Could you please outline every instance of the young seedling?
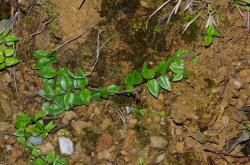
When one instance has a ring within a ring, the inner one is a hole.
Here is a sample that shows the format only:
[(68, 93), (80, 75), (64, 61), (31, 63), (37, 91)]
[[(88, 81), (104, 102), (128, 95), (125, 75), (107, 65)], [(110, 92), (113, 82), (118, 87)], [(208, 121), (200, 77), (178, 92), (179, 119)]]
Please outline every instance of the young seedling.
[(221, 35), (219, 31), (216, 30), (218, 29), (216, 29), (213, 17), (213, 13), (211, 4), (208, 4), (208, 13), (209, 15), (206, 26), (206, 31), (207, 33), (205, 37), (204, 38), (204, 43), (206, 47), (209, 47), (212, 43), (214, 38), (217, 37), (221, 37)]

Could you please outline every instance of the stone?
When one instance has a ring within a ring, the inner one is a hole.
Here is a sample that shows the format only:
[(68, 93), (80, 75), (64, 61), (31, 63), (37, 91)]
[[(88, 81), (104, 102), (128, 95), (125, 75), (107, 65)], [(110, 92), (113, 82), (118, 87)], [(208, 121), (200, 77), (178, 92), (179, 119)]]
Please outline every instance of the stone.
[(150, 143), (152, 147), (161, 149), (162, 148), (166, 147), (168, 144), (167, 139), (166, 141), (163, 137), (159, 136), (154, 136), (150, 137), (150, 142), (152, 143)]
[(11, 151), (12, 149), (12, 145), (6, 145), (5, 147), (7, 151)]
[(64, 137), (59, 137), (58, 140), (59, 141), (60, 153), (66, 155), (72, 155), (74, 152), (74, 146), (72, 141), (71, 140), (71, 139)]
[(41, 135), (37, 135), (39, 136), (30, 136), (28, 139), (29, 142), (34, 145), (39, 145), (43, 143), (43, 137), (42, 139)]
[(235, 89), (239, 90), (241, 88), (242, 84), (239, 80), (235, 79), (230, 80), (232, 81), (232, 84)]
[(157, 164), (163, 161), (164, 160), (166, 156), (164, 152), (163, 154), (162, 154), (158, 156), (157, 157), (155, 161), (156, 165)]
[(43, 154), (46, 154), (54, 150), (55, 147), (49, 142), (46, 143), (41, 145), (39, 145), (37, 146)]

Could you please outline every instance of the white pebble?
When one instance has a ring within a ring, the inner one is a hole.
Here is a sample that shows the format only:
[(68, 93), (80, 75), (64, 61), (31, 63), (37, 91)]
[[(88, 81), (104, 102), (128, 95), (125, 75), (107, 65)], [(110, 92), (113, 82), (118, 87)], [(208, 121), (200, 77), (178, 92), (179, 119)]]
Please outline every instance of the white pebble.
[(74, 153), (74, 149), (73, 142), (68, 138), (64, 137), (60, 137), (58, 138), (60, 150), (61, 154), (70, 155), (72, 155)]

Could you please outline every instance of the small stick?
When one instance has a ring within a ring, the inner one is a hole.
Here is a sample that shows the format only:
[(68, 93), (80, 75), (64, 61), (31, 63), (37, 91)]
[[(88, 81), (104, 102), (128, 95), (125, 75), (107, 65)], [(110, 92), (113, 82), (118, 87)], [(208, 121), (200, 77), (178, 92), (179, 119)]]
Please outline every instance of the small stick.
[(109, 41), (113, 38), (112, 37), (108, 39), (101, 45), (100, 44), (100, 35), (104, 30), (105, 32), (105, 28), (103, 31), (102, 29), (99, 33), (98, 31), (97, 38), (97, 45), (96, 52), (96, 56), (94, 60), (91, 65), (92, 65), (91, 68), (91, 72), (92, 74), (95, 68), (97, 63), (98, 63), (100, 55), (100, 52), (102, 49), (107, 43)]
[(77, 36), (71, 39), (64, 42), (64, 43), (50, 51), (51, 52), (55, 51), (65, 46), (65, 45), (70, 43), (78, 39), (84, 35), (89, 29), (87, 29), (87, 30), (81, 33)]
[(41, 30), (36, 30), (38, 31), (28, 36), (30, 38), (32, 38), (37, 35), (42, 33), (47, 25), (51, 23), (54, 19), (55, 18), (52, 18), (48, 21), (46, 21), (41, 24), (43, 25), (39, 27), (42, 27)]
[(184, 33), (187, 29), (194, 21), (200, 17), (201, 13), (202, 12), (198, 12), (198, 14), (189, 22), (187, 24), (184, 29), (182, 33)]
[(152, 13), (149, 17), (146, 22), (146, 30), (148, 27), (148, 23), (151, 18), (158, 12), (166, 5), (172, 0), (169, 0), (165, 2)]

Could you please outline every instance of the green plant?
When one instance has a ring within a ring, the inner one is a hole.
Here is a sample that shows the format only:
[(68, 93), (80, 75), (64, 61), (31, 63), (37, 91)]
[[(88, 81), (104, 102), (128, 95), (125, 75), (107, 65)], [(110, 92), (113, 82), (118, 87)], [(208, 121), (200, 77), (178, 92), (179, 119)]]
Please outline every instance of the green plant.
[[(44, 87), (44, 97), (45, 101), (42, 107), (42, 110), (33, 115), (26, 114), (17, 115), (16, 120), (16, 126), (17, 130), (15, 134), (19, 143), (27, 146), (31, 152), (31, 160), (32, 164), (37, 165), (49, 164), (58, 165), (66, 165), (67, 161), (65, 158), (56, 156), (54, 151), (44, 156), (37, 147), (29, 142), (28, 138), (32, 136), (41, 136), (44, 140), (48, 135), (56, 126), (53, 121), (44, 121), (43, 118), (48, 115), (58, 115), (63, 112), (70, 109), (75, 106), (84, 105), (88, 105), (91, 100), (95, 100), (106, 99), (110, 96), (121, 93), (133, 93), (134, 87), (143, 84), (145, 81), (149, 90), (153, 96), (158, 97), (161, 88), (168, 91), (171, 91), (171, 83), (188, 77), (188, 73), (184, 66), (183, 56), (191, 53), (189, 50), (179, 49), (174, 56), (170, 58), (166, 61), (162, 61), (159, 65), (153, 68), (148, 68), (148, 63), (144, 63), (141, 72), (134, 70), (125, 77), (125, 87), (118, 85), (112, 84), (106, 87), (98, 88), (94, 88), (89, 84), (88, 77), (91, 75), (87, 75), (84, 71), (80, 69), (74, 73), (68, 68), (61, 68), (54, 66), (57, 63), (56, 52), (36, 51), (32, 55), (38, 59), (34, 67), (37, 71), (37, 74), (43, 79)], [(139, 118), (146, 114), (146, 110), (134, 111), (134, 115)], [(173, 78), (169, 78), (167, 74), (172, 71)], [(197, 56), (193, 56), (194, 59)], [(69, 132), (63, 132), (67, 134)]]
[(205, 46), (208, 47), (211, 45), (214, 37), (221, 37), (221, 36), (220, 32), (218, 32), (213, 24), (210, 24), (206, 30), (207, 32), (207, 34), (204, 39)]
[(6, 67), (10, 67), (15, 65), (20, 62), (19, 59), (16, 58), (15, 55), (14, 43), (18, 41), (17, 37), (14, 35), (10, 35), (10, 30), (11, 29), (7, 28), (0, 34), (0, 70), (2, 70), (6, 68)]
[(146, 165), (146, 162), (144, 158), (143, 157), (139, 157), (138, 164), (139, 165)]
[[(160, 89), (163, 89), (167, 91), (171, 91), (171, 83), (174, 82), (180, 81), (183, 79), (188, 78), (188, 72), (185, 68), (184, 64), (185, 60), (181, 57), (183, 56), (192, 53), (189, 51), (184, 49), (180, 49), (176, 52), (175, 56), (171, 57), (166, 61), (163, 61), (159, 63), (156, 67), (152, 68), (148, 68), (148, 64), (146, 61), (143, 65), (141, 73), (136, 70), (135, 70), (128, 74), (126, 78), (125, 77), (125, 82), (128, 91), (132, 91), (134, 88), (134, 86), (141, 85), (145, 80), (149, 91), (153, 96), (157, 98), (160, 92)], [(173, 74), (173, 78), (169, 78), (168, 74), (166, 74), (170, 72)]]
[(50, 164), (57, 165), (67, 165), (67, 161), (66, 159), (62, 157), (56, 156), (55, 152), (48, 153), (47, 155), (42, 155), (41, 151), (34, 145), (29, 142), (28, 138), (32, 136), (34, 137), (39, 136), (40, 136), (44, 139), (45, 139), (55, 126), (54, 122), (52, 121), (46, 123), (40, 118), (44, 116), (44, 112), (42, 115), (42, 112), (38, 112), (36, 115), (32, 116), (28, 114), (25, 114), (17, 115), (16, 120), (16, 126), (17, 130), (15, 134), (19, 143), (24, 145), (31, 151), (31, 155), (30, 159), (33, 165), (46, 165)]
[(204, 38), (204, 42), (206, 47), (209, 47), (212, 43), (214, 38), (217, 37), (221, 37), (221, 35), (219, 31), (218, 32), (214, 25), (213, 21), (213, 17), (212, 16), (214, 12), (212, 9), (212, 5), (210, 4), (208, 4), (208, 12), (209, 16), (207, 24), (208, 24), (207, 28), (206, 29), (207, 34), (206, 35)]

